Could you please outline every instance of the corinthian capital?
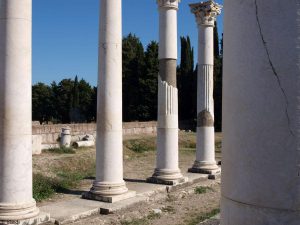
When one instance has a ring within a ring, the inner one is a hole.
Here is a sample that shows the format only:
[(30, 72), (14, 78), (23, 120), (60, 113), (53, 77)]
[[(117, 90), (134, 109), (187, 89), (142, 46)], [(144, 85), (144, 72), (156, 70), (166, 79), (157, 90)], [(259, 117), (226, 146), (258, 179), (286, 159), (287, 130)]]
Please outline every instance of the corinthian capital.
[(197, 3), (189, 5), (193, 14), (195, 14), (198, 25), (210, 26), (214, 26), (214, 23), (216, 19), (217, 15), (220, 15), (222, 7), (221, 5), (214, 2), (215, 1), (209, 0), (211, 1)]
[(177, 10), (178, 9), (178, 5), (181, 0), (157, 0), (157, 3), (160, 8), (172, 8)]

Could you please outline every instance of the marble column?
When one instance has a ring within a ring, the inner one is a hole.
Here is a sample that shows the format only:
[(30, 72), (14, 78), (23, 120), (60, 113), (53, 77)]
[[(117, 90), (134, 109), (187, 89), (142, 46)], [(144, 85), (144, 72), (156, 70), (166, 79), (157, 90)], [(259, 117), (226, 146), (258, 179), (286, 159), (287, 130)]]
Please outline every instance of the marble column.
[(32, 130), (31, 107), (31, 57), (32, 15), (32, 0), (2, 0), (0, 6), (0, 223), (5, 223), (9, 221), (17, 221), (20, 225), (22, 221), (36, 217), (40, 213), (32, 196)]
[(209, 174), (220, 172), (215, 160), (215, 140), (214, 117), (213, 83), (214, 52), (214, 26), (216, 18), (221, 12), (221, 6), (213, 1), (203, 2), (194, 4), (190, 4), (191, 12), (195, 14), (198, 27), (198, 62), (197, 95), (197, 144), (196, 159), (192, 168), (189, 169), (189, 172)]
[(167, 184), (171, 185), (185, 181), (185, 179), (182, 175), (178, 163), (178, 91), (176, 81), (177, 53), (177, 11), (180, 0), (159, 0), (157, 1), (159, 13), (159, 66), (158, 89), (158, 117), (157, 140), (157, 151), (156, 168), (152, 177), (148, 179), (149, 182)]
[(82, 197), (101, 201), (112, 202), (133, 196), (134, 192), (129, 192), (123, 179), (123, 154), (122, 131), (122, 7), (121, 0), (100, 0), (100, 10), (99, 54), (98, 100), (97, 107), (97, 127), (96, 150), (96, 179), (89, 193), (87, 193)]
[(299, 12), (300, 6), (298, 1), (264, 0), (245, 0), (237, 2), (236, 0), (225, 0), (224, 37), (223, 121), (222, 189), (221, 214), (221, 225), (300, 225), (300, 135), (300, 77), (299, 62), (300, 48), (299, 31), (300, 19)]

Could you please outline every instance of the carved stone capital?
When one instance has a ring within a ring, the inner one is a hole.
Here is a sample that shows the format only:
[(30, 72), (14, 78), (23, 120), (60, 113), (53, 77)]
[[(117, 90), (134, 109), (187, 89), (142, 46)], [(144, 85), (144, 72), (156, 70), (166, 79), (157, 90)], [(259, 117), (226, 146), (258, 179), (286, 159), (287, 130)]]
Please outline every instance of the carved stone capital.
[(178, 10), (178, 5), (181, 0), (157, 0), (157, 5), (158, 3), (159, 8), (169, 8)]
[(197, 3), (189, 5), (193, 14), (195, 14), (197, 23), (198, 25), (207, 26), (214, 26), (214, 23), (218, 14), (219, 16), (221, 13), (222, 6), (220, 4), (213, 2), (215, 1), (209, 0), (211, 1)]

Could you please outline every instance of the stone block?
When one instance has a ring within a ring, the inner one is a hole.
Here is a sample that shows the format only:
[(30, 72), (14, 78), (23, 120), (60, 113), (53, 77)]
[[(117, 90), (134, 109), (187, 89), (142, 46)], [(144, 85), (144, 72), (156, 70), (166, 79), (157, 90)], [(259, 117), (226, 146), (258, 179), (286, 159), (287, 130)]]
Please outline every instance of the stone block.
[(165, 185), (169, 185), (173, 186), (178, 185), (184, 183), (188, 181), (188, 178), (187, 177), (183, 177), (175, 180), (166, 180), (160, 179), (156, 177), (151, 177), (147, 178), (146, 182), (149, 183), (160, 184)]
[(19, 220), (1, 221), (0, 220), (0, 225), (16, 225), (14, 224), (23, 225), (36, 225), (43, 224), (49, 222), (50, 222), (50, 214), (48, 213), (40, 212), (38, 216), (30, 219)]
[(136, 196), (136, 192), (134, 191), (129, 191), (125, 193), (120, 195), (110, 196), (102, 196), (96, 195), (90, 192), (86, 192), (82, 194), (82, 198), (85, 199), (93, 200), (98, 201), (110, 203), (112, 203), (127, 199), (132, 198)]
[(32, 153), (33, 155), (37, 155), (41, 154), (42, 148), (42, 136), (40, 135), (32, 135)]

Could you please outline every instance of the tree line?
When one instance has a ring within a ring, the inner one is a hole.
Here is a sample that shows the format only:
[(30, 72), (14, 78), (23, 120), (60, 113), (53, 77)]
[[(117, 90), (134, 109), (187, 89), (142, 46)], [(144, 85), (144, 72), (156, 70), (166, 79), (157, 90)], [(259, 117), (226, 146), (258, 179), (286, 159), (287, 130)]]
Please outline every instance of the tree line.
[[(133, 34), (130, 34), (123, 38), (123, 71), (122, 75), (123, 79), (123, 121), (148, 121), (157, 119), (157, 82), (159, 70), (158, 49), (158, 43), (152, 40), (145, 49), (138, 37)], [(83, 79), (79, 79), (77, 75), (74, 79), (63, 79), (59, 83), (53, 82), (49, 85), (42, 83), (33, 84), (32, 91), (33, 119), (45, 123), (68, 123), (91, 122), (96, 120), (97, 95), (97, 87), (93, 87)], [(197, 114), (197, 66), (194, 61), (194, 50), (191, 44), (189, 36), (180, 38), (181, 47), (180, 62), (177, 68), (177, 76), (179, 95), (179, 120), (196, 122)], [(214, 79), (215, 119), (216, 130), (221, 130), (222, 88), (222, 38), (220, 50), (219, 38), (217, 28), (215, 28), (214, 46), (215, 56)]]

